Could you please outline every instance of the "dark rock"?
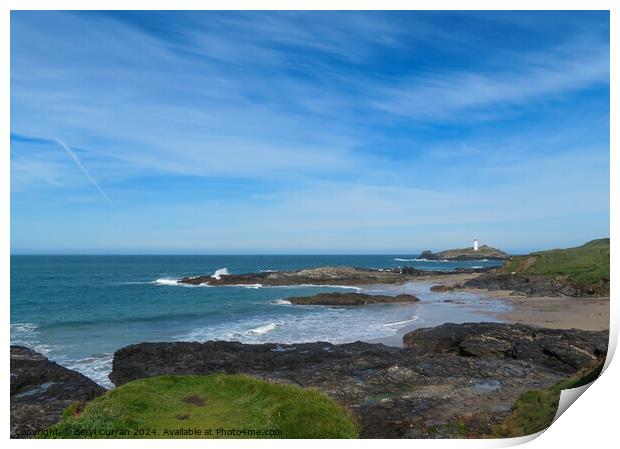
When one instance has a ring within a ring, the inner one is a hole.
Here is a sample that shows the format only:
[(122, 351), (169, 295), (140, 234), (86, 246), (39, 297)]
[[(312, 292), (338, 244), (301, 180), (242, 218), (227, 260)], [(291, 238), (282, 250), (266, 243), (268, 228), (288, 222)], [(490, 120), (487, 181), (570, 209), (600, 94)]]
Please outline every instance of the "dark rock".
[(429, 250), (425, 250), (419, 255), (419, 259), (432, 260), (436, 260), (436, 255)]
[(434, 292), (444, 292), (451, 291), (455, 290), (456, 286), (452, 285), (435, 285), (431, 287), (430, 290)]
[[(512, 404), (520, 394), (532, 389), (548, 387), (583, 368), (587, 368), (605, 358), (608, 334), (604, 332), (542, 330), (520, 326), (482, 323), (440, 326), (438, 330), (422, 329), (406, 335), (407, 349), (360, 342), (338, 345), (321, 342), (288, 345), (270, 344), (250, 345), (234, 342), (212, 341), (204, 343), (144, 343), (123, 348), (115, 353), (111, 379), (117, 386), (139, 378), (170, 374), (245, 373), (267, 380), (317, 388), (352, 410), (359, 419), (362, 437), (402, 438), (409, 437), (459, 436), (457, 427), (451, 424), (462, 417), (467, 416), (468, 429), (483, 434), (511, 413), (506, 404)], [(431, 434), (427, 425), (434, 422)]]
[(333, 293), (320, 293), (312, 296), (304, 297), (291, 297), (287, 299), (292, 303), (299, 305), (316, 305), (339, 306), (356, 306), (372, 304), (399, 303), (410, 303), (420, 301), (416, 296), (407, 294), (401, 294), (396, 296), (380, 295), (372, 295), (360, 293), (341, 293), (335, 292)]
[(416, 276), (416, 277), (425, 275), (425, 273), (423, 270), (419, 270), (411, 267), (403, 267), (400, 271), (403, 275), (412, 276)]
[(59, 420), (67, 407), (76, 402), (86, 402), (104, 393), (105, 389), (83, 375), (52, 362), (42, 355), (25, 347), (19, 346), (11, 346), (10, 365), (10, 416), (11, 438), (30, 438)]
[(286, 271), (222, 275), (217, 279), (210, 276), (187, 277), (180, 280), (180, 282), (196, 285), (203, 284), (215, 285), (258, 284), (274, 286), (283, 285), (319, 284), (324, 285), (356, 285), (380, 283), (385, 283), (389, 284), (405, 282), (406, 278), (402, 273), (389, 270), (382, 270), (346, 267), (322, 267), (293, 271)]
[(192, 285), (206, 284), (211, 285), (240, 285), (259, 284), (269, 286), (296, 285), (312, 284), (319, 285), (356, 285), (379, 284), (396, 284), (403, 283), (422, 276), (432, 276), (459, 273), (480, 273), (489, 269), (463, 269), (452, 271), (433, 271), (419, 270), (409, 267), (390, 269), (375, 269), (344, 267), (321, 267), (294, 271), (286, 271), (221, 275), (217, 278), (207, 275), (192, 277), (183, 277), (179, 282)]
[(433, 328), (419, 329), (405, 335), (403, 339), (404, 346), (418, 355), (452, 354), (470, 357), (490, 357), (514, 360), (525, 360), (558, 372), (571, 373), (604, 357), (607, 349), (607, 334), (599, 332), (588, 332), (577, 330), (564, 330), (537, 328), (519, 324), (485, 323), (469, 323), (457, 325), (449, 323)]
[(550, 277), (539, 275), (527, 275), (503, 273), (497, 273), (485, 273), (464, 282), (462, 287), (492, 290), (510, 290), (515, 292), (515, 294), (529, 296), (544, 296), (559, 297), (563, 296), (578, 297), (589, 297), (598, 296), (597, 290), (588, 285), (582, 285), (561, 277)]
[(478, 260), (507, 260), (510, 256), (504, 252), (486, 245), (481, 245), (476, 252), (473, 248), (455, 249), (442, 251), (438, 253), (433, 253), (432, 251), (428, 250), (422, 252), (419, 257), (420, 259), (433, 260), (467, 261)]

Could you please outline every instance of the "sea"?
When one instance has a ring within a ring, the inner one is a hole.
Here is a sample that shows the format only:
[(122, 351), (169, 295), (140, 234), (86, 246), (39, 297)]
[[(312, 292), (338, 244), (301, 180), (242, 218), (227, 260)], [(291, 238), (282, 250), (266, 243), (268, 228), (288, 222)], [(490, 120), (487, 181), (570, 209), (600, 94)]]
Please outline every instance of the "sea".
[[(487, 267), (497, 265), (496, 261), (427, 261), (408, 255), (363, 255), (167, 256), (47, 256), (13, 255), (11, 259), (10, 297), (11, 343), (30, 347), (62, 365), (80, 372), (106, 387), (112, 387), (109, 379), (114, 351), (128, 345), (142, 342), (232, 340), (248, 343), (294, 343), (316, 341), (339, 343), (388, 339), (407, 329), (432, 326), (448, 322), (489, 321), (490, 317), (474, 313), (475, 305), (488, 300), (473, 294), (460, 292), (430, 293), (430, 284), (417, 282), (394, 286), (334, 286), (306, 285), (279, 287), (252, 286), (187, 286), (177, 282), (181, 277), (209, 274), (214, 275), (290, 270), (326, 266), (346, 266), (385, 269), (407, 266), (423, 270), (453, 270), (457, 268)], [(357, 291), (378, 294), (412, 293), (424, 300), (415, 304), (394, 304), (353, 307), (294, 306), (286, 298), (329, 291)]]

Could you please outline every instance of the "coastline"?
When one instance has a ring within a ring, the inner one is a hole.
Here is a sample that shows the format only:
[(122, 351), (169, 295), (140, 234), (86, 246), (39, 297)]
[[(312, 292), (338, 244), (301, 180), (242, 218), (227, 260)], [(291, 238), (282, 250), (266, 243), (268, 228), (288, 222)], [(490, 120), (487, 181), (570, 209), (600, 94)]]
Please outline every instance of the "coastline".
[[(482, 301), (473, 303), (452, 302), (451, 306), (475, 314), (488, 317), (490, 321), (512, 324), (521, 324), (550, 329), (577, 329), (589, 331), (609, 330), (610, 314), (609, 297), (594, 298), (556, 297), (535, 296), (529, 297), (511, 295), (512, 291), (504, 290), (491, 291), (482, 289), (465, 288), (453, 291), (473, 294), (479, 297)], [(419, 328), (419, 324), (414, 323), (398, 329), (394, 335), (367, 340), (371, 343), (380, 343), (389, 346), (402, 347), (404, 335)], [(431, 277), (411, 283), (422, 284), (436, 281), (436, 285), (448, 285), (463, 282), (476, 276), (476, 274), (457, 274), (444, 276)], [(446, 322), (445, 318), (442, 323), (431, 320), (426, 327), (433, 327)], [(420, 305), (436, 305), (438, 301), (420, 301)], [(449, 296), (452, 292), (436, 294)]]
[(488, 296), (511, 306), (511, 310), (507, 312), (479, 311), (502, 320), (508, 323), (519, 323), (546, 328), (561, 329), (577, 329), (594, 331), (601, 330), (608, 330), (610, 323), (610, 312), (609, 297), (593, 298), (558, 297), (535, 297), (509, 296), (510, 292), (501, 291), (497, 292), (487, 292)]
[[(117, 342), (114, 337), (94, 341), (88, 353), (53, 353), (51, 359), (84, 374), (105, 386), (109, 386), (107, 375), (112, 363), (112, 354), (120, 348), (140, 342), (183, 341), (240, 341), (247, 344), (270, 343), (289, 343), (327, 341), (335, 344), (359, 341), (402, 347), (404, 335), (417, 329), (435, 327), (447, 323), (479, 323), (483, 322), (518, 323), (539, 327), (559, 329), (607, 330), (609, 326), (609, 298), (526, 297), (511, 296), (509, 291), (493, 291), (469, 288), (444, 291), (431, 291), (432, 286), (462, 284), (481, 275), (473, 272), (424, 275), (402, 283), (374, 284), (357, 283), (349, 287), (365, 294), (395, 296), (405, 294), (415, 296), (421, 300), (410, 304), (401, 303), (344, 308), (319, 305), (293, 305), (284, 299), (288, 296), (316, 295), (317, 289), (303, 284), (298, 295), (294, 285), (283, 290), (270, 286), (263, 288), (213, 288), (181, 289), (177, 283), (164, 285), (146, 281), (123, 284), (122, 291), (141, 292), (151, 298), (154, 292), (160, 299), (161, 310), (180, 303), (175, 298), (183, 298), (187, 306), (192, 308), (192, 315), (209, 317), (212, 312), (211, 303), (231, 312), (249, 307), (263, 307), (272, 314), (257, 314), (255, 319), (247, 316), (228, 324), (183, 319), (166, 323), (165, 334), (149, 335), (148, 330), (157, 327), (146, 319), (141, 325), (142, 332), (135, 326), (131, 326), (132, 337)], [(39, 326), (26, 321), (15, 324), (21, 334), (14, 338), (12, 326), (12, 343), (40, 349), (45, 353), (56, 351), (53, 340), (43, 340)], [(104, 324), (95, 323), (91, 326), (98, 332), (105, 333)], [(322, 285), (321, 290), (332, 290), (332, 286)], [(253, 299), (258, 293), (260, 301)]]
[[(446, 436), (462, 436), (458, 422), (473, 435), (488, 435), (491, 423), (507, 418), (518, 397), (524, 392), (539, 388), (549, 388), (566, 378), (568, 370), (587, 368), (606, 351), (609, 308), (609, 298), (539, 297), (512, 296), (510, 290), (492, 291), (473, 288), (433, 291), (432, 286), (459, 284), (480, 275), (476, 273), (455, 273), (420, 277), (400, 284), (375, 284), (357, 285), (355, 290), (369, 296), (388, 296), (409, 295), (417, 300), (413, 303), (375, 304), (346, 307), (327, 305), (286, 305), (292, 309), (334, 312), (339, 318), (338, 324), (350, 337), (347, 345), (315, 338), (306, 342), (288, 343), (274, 339), (278, 326), (270, 322), (249, 330), (260, 337), (257, 342), (211, 339), (205, 342), (172, 339), (126, 345), (115, 351), (112, 370), (107, 377), (114, 387), (158, 374), (190, 375), (246, 373), (276, 383), (290, 381), (313, 387), (350, 408), (362, 424), (362, 437), (427, 437), (438, 432)], [(26, 347), (11, 346), (11, 363), (17, 367), (25, 357), (28, 367), (31, 359), (37, 359), (37, 370), (57, 369), (57, 376), (38, 377), (48, 381), (17, 390), (11, 397), (12, 430), (16, 436), (32, 428), (31, 402), (47, 404), (35, 418), (35, 430), (56, 422), (77, 393), (90, 399), (106, 392), (95, 379), (59, 365)], [(365, 316), (375, 321), (388, 318), (392, 322), (379, 321), (379, 328), (392, 328), (393, 335), (375, 338), (356, 336), (351, 332)], [(69, 393), (46, 403), (47, 388), (70, 375), (69, 380), (57, 386)], [(566, 354), (566, 341), (569, 345), (568, 361), (558, 367), (557, 354)], [(342, 312), (353, 312), (358, 321), (342, 321)], [(512, 357), (504, 348), (516, 347), (521, 359)], [(216, 290), (182, 289), (175, 292), (207, 292)], [(327, 324), (323, 318), (318, 325), (322, 333)], [(282, 305), (266, 297), (269, 305)], [(250, 291), (239, 288), (237, 294)], [(461, 354), (461, 342), (467, 350)], [(425, 409), (430, 402), (431, 415)], [(598, 333), (587, 333), (592, 330), (604, 330)]]

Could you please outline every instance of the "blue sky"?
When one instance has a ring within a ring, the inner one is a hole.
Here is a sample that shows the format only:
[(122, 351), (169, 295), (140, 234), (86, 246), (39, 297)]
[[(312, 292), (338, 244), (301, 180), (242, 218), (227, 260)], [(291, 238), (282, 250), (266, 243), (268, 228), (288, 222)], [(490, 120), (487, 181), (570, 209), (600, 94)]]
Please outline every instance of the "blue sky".
[(12, 12), (11, 21), (11, 253), (386, 253), (407, 254), (469, 245), (473, 236), (490, 245), (516, 252), (573, 245), (609, 235), (609, 16), (607, 12)]

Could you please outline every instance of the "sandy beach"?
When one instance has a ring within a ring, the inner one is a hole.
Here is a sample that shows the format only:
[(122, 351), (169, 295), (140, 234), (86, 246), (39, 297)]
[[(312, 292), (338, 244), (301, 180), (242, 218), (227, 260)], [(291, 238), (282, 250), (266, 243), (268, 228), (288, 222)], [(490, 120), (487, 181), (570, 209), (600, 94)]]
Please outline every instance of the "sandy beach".
[[(609, 329), (610, 309), (609, 297), (593, 298), (559, 297), (528, 297), (511, 295), (511, 291), (504, 290), (492, 291), (468, 288), (455, 290), (455, 292), (464, 292), (477, 295), (485, 301), (473, 304), (465, 304), (455, 301), (453, 307), (487, 317), (494, 321), (510, 323), (519, 323), (538, 327), (560, 329), (605, 330)], [(478, 275), (475, 274), (455, 274), (449, 275), (426, 277), (422, 282), (437, 285), (452, 285), (456, 283), (461, 283)], [(420, 326), (408, 326), (400, 329), (395, 335), (372, 341), (393, 346), (402, 346), (402, 336)], [(494, 302), (505, 307), (489, 307), (489, 303)], [(437, 293), (443, 295), (449, 295), (449, 293)]]
[[(494, 299), (510, 306), (511, 310), (499, 312), (495, 311), (486, 311), (481, 307), (476, 310), (477, 312), (494, 317), (502, 321), (513, 323), (519, 323), (548, 328), (567, 329), (574, 328), (586, 330), (602, 330), (609, 329), (609, 297), (593, 298), (558, 297), (528, 297), (511, 295), (511, 291), (504, 290), (494, 291), (475, 289), (461, 289), (460, 291), (476, 294), (489, 299)], [(452, 276), (434, 277), (438, 279), (426, 279), (430, 281), (438, 280), (437, 285), (451, 285), (455, 283), (461, 283), (478, 275), (472, 274), (459, 274)]]
[(500, 292), (486, 292), (487, 295), (510, 305), (512, 310), (505, 312), (486, 312), (491, 316), (510, 323), (519, 323), (548, 328), (565, 329), (575, 328), (585, 330), (604, 330), (609, 329), (609, 298), (538, 297), (531, 297), (509, 296), (509, 292), (502, 291)]

